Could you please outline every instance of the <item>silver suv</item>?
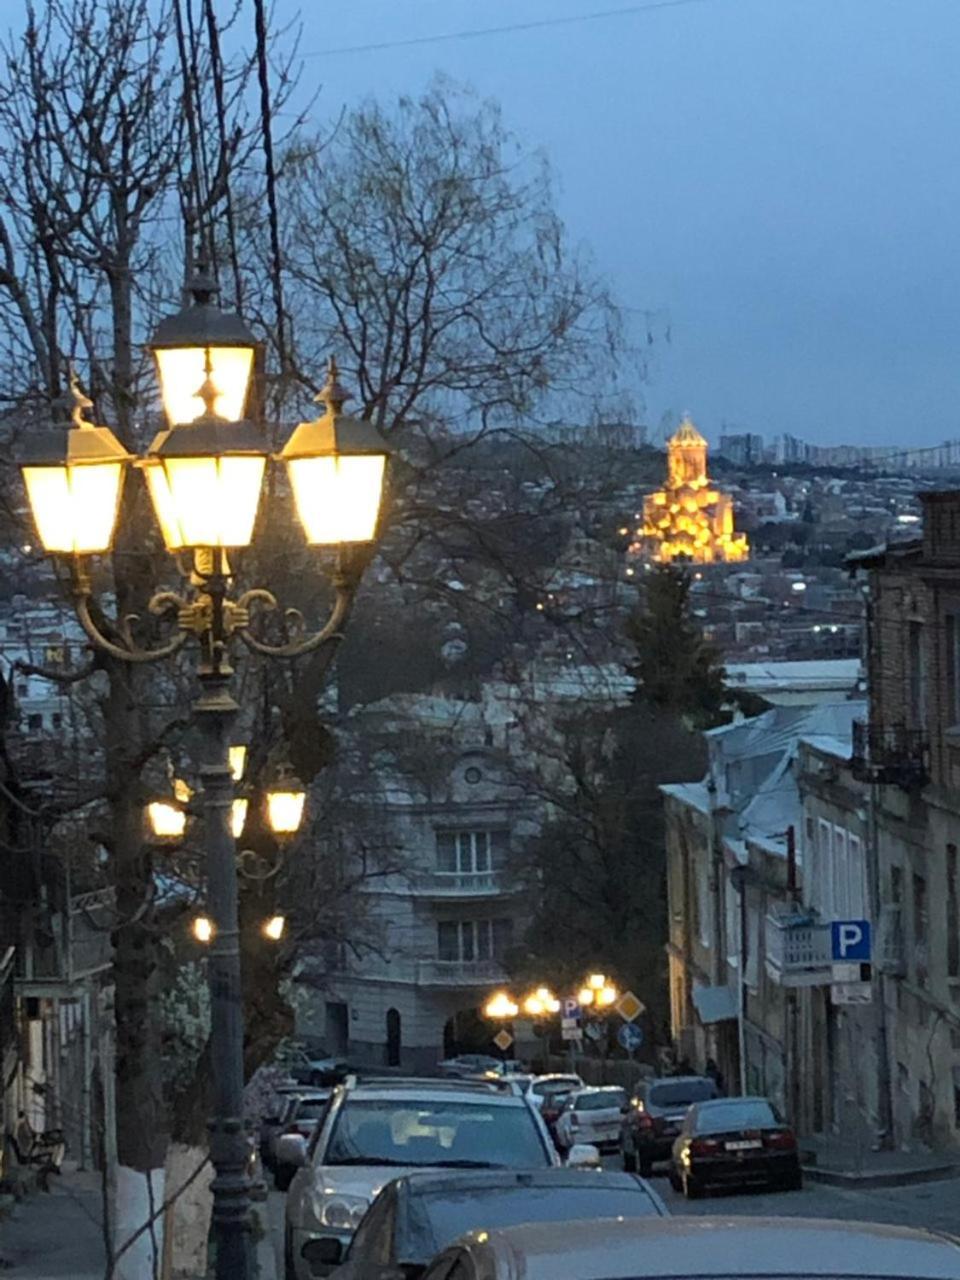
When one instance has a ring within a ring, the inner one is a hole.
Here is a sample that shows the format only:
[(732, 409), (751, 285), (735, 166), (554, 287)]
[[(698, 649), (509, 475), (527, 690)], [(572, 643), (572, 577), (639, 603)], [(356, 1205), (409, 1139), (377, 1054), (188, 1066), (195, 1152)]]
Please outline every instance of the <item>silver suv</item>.
[(337, 1264), (367, 1208), (385, 1183), (420, 1168), (531, 1169), (554, 1167), (560, 1162), (541, 1117), (521, 1098), (485, 1082), (399, 1079), (349, 1082), (335, 1090), (327, 1114), (308, 1144), (295, 1135), (284, 1135), (279, 1142), (278, 1157), (299, 1165), (287, 1195), (284, 1238), (286, 1280), (311, 1280), (329, 1273)]

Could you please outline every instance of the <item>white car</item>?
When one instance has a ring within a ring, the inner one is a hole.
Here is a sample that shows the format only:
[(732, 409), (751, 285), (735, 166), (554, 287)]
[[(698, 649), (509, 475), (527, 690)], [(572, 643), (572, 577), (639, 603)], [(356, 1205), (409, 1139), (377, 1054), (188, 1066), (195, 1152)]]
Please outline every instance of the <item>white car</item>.
[(621, 1126), (621, 1113), (626, 1101), (625, 1089), (615, 1086), (584, 1087), (570, 1095), (556, 1123), (557, 1143), (564, 1150), (569, 1150), (577, 1144), (586, 1143), (595, 1145), (599, 1148), (615, 1149), (619, 1147)]
[(568, 1094), (573, 1091), (581, 1090), (585, 1087), (584, 1082), (579, 1075), (573, 1074), (552, 1073), (544, 1075), (534, 1076), (529, 1082), (524, 1094), (528, 1102), (539, 1110), (542, 1110), (545, 1099), (558, 1094)]
[[(285, 1280), (313, 1280), (332, 1271), (370, 1204), (387, 1181), (419, 1169), (543, 1169), (558, 1166), (559, 1158), (539, 1114), (519, 1097), (492, 1082), (395, 1078), (348, 1083), (335, 1090), (326, 1117), (307, 1145), (298, 1135), (283, 1135), (278, 1146), (278, 1158), (298, 1166), (287, 1196), (284, 1237)], [(595, 1148), (571, 1151), (570, 1163), (595, 1163)]]
[(960, 1273), (960, 1240), (942, 1233), (887, 1225), (816, 1219), (699, 1217), (581, 1220), (476, 1230), (435, 1256), (422, 1280), (569, 1280), (762, 1280), (956, 1280)]

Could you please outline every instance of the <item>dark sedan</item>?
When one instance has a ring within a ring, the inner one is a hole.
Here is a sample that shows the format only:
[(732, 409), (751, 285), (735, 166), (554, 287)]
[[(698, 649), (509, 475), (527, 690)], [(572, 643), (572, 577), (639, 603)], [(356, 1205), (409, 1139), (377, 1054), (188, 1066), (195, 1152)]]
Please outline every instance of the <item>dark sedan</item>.
[[(407, 1175), (390, 1182), (376, 1198), (357, 1228), (343, 1266), (336, 1271), (336, 1280), (380, 1280), (384, 1276), (416, 1280), (434, 1255), (470, 1230), (503, 1228), (525, 1222), (566, 1223), (572, 1218), (627, 1219), (667, 1216), (667, 1211), (660, 1197), (641, 1178), (621, 1173), (588, 1173), (563, 1169), (458, 1171), (449, 1169)], [(339, 1242), (327, 1238), (307, 1247), (316, 1253), (310, 1260), (316, 1276), (324, 1275), (329, 1266), (339, 1261)]]
[(802, 1175), (796, 1136), (769, 1100), (761, 1097), (738, 1097), (702, 1102), (691, 1107), (674, 1144), (670, 1174), (671, 1184), (689, 1199), (702, 1195), (706, 1187), (723, 1185), (772, 1184), (787, 1189), (801, 1189)]

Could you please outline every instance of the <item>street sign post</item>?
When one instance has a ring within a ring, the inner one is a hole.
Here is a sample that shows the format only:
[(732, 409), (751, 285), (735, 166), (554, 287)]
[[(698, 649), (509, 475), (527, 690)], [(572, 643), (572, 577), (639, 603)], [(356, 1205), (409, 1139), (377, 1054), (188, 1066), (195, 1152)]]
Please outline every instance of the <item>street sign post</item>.
[(645, 1011), (645, 1004), (629, 989), (620, 998), (615, 1007), (618, 1012), (625, 1022), (631, 1023)]
[(570, 1020), (580, 1021), (582, 1012), (581, 1007), (577, 999), (573, 997), (566, 997), (561, 1002), (561, 1014), (563, 1019)]
[(644, 1041), (644, 1035), (643, 1030), (632, 1022), (627, 1022), (618, 1029), (617, 1037), (619, 1042), (626, 1051), (631, 1054), (641, 1047)]
[(870, 922), (866, 920), (841, 920), (831, 922), (831, 934), (832, 958), (835, 963), (869, 962), (871, 958), (871, 935)]
[(514, 1041), (512, 1035), (503, 1027), (493, 1039), (494, 1045), (504, 1053), (511, 1047)]
[(561, 1038), (565, 1041), (576, 1043), (582, 1042), (583, 1034), (579, 1024), (563, 1025), (561, 1031)]

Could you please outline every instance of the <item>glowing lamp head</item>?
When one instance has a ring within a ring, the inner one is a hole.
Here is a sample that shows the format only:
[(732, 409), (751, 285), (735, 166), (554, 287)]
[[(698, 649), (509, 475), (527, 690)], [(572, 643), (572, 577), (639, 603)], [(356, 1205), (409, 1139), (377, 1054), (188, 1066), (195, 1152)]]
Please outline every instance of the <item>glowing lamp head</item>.
[(287, 467), (298, 515), (310, 546), (370, 542), (376, 535), (389, 447), (372, 423), (342, 413), (348, 394), (340, 384), (335, 360), (331, 358), (327, 382), (315, 399), (326, 408), (318, 419), (298, 425), (278, 457)]
[(229, 748), (229, 763), (233, 780), (235, 782), (241, 782), (245, 769), (247, 750), (246, 745), (236, 745)]
[(529, 1017), (536, 1018), (542, 1017), (545, 1011), (545, 1006), (543, 1001), (536, 992), (527, 997), (523, 1002), (523, 1010)]
[(578, 1002), (581, 1006), (588, 1007), (594, 1003), (594, 991), (588, 986), (582, 988), (578, 993), (577, 998)]
[(606, 975), (594, 973), (588, 977), (587, 984), (592, 990), (596, 991), (602, 989), (606, 984)]
[(517, 1005), (506, 992), (498, 992), (488, 1000), (484, 1008), (484, 1015), (491, 1019), (511, 1019), (517, 1016), (519, 1010)]
[(186, 829), (187, 815), (180, 805), (169, 800), (156, 800), (146, 804), (148, 822), (153, 835), (159, 840), (180, 841), (183, 837)]
[(207, 944), (211, 942), (215, 933), (215, 928), (213, 922), (209, 917), (201, 915), (194, 918), (192, 925), (192, 932), (196, 941), (202, 944)]
[(279, 771), (277, 781), (267, 790), (266, 797), (267, 821), (272, 832), (277, 835), (293, 835), (299, 830), (302, 820), (306, 796), (303, 785), (288, 766), (282, 766)]
[(617, 989), (609, 985), (605, 985), (596, 992), (596, 1002), (598, 1007), (607, 1008), (613, 1005), (617, 999), (618, 995)]
[(251, 544), (267, 456), (262, 434), (249, 421), (229, 422), (211, 414), (157, 434), (142, 465), (148, 489), (167, 549), (242, 548)]
[(70, 423), (38, 434), (29, 441), (20, 463), (33, 518), (44, 549), (49, 553), (94, 554), (109, 551), (112, 542), (126, 465), (132, 458), (109, 429), (86, 422), (82, 414), (93, 405), (72, 378), (71, 385), (72, 405)]
[(281, 940), (285, 932), (286, 921), (284, 916), (280, 915), (276, 915), (269, 918), (264, 924), (262, 930), (263, 934), (268, 940), (276, 942)]
[[(170, 427), (195, 421), (211, 410), (221, 420), (236, 421), (246, 416), (255, 357), (260, 345), (238, 316), (224, 312), (211, 303), (216, 287), (201, 263), (188, 285), (192, 298), (188, 305), (160, 322), (149, 345), (156, 362), (164, 409)], [(212, 404), (208, 405), (200, 390), (205, 380), (205, 373), (214, 390)]]
[(238, 797), (233, 800), (231, 807), (230, 825), (232, 834), (235, 840), (239, 840), (242, 836), (245, 827), (249, 803), (246, 798)]

